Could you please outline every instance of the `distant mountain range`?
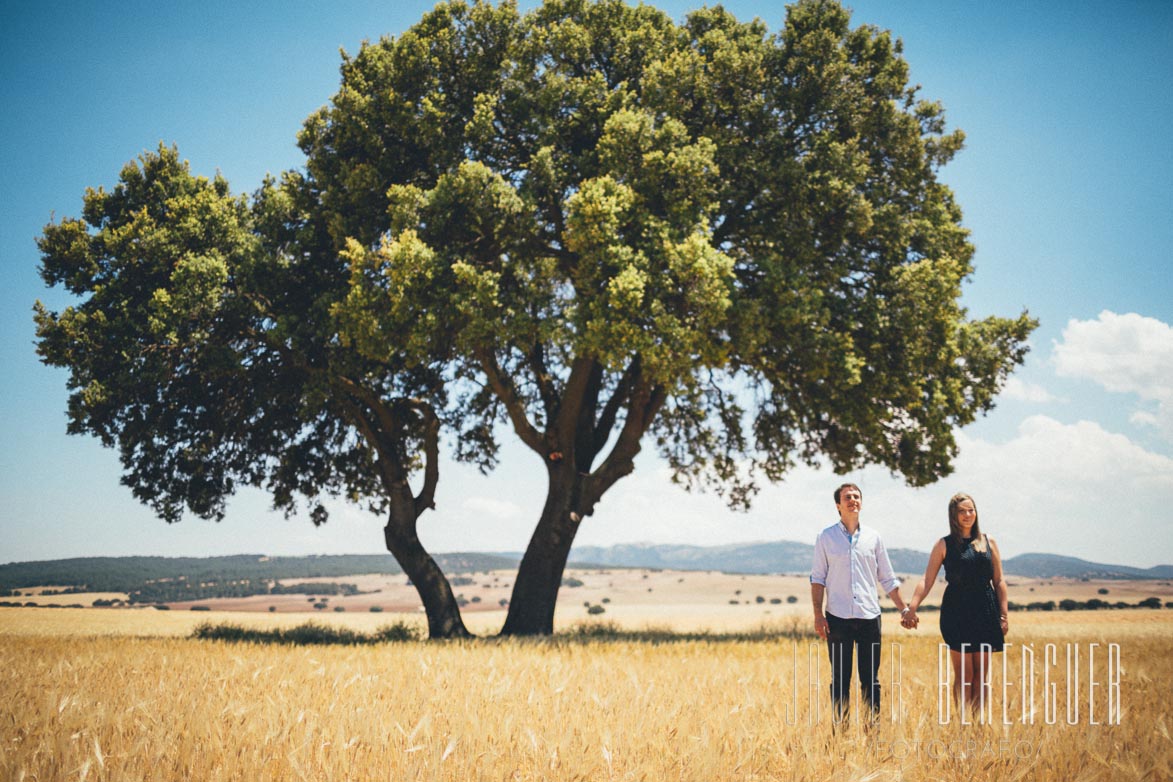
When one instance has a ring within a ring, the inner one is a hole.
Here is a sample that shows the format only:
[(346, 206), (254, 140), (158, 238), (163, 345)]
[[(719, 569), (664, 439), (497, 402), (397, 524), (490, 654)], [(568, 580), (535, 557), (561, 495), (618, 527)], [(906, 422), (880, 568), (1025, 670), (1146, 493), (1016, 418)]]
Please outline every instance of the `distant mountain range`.
[[(124, 591), (151, 580), (182, 578), (204, 580), (334, 577), (375, 573), (398, 574), (402, 572), (389, 554), (280, 557), (253, 555), (202, 558), (132, 557), (96, 557), (0, 564), (0, 589), (41, 586), (87, 585), (90, 591)], [(711, 546), (624, 544), (607, 547), (580, 546), (571, 550), (570, 566), (705, 570), (748, 574), (809, 573), (813, 545), (789, 541)], [(1077, 558), (1029, 552), (1003, 561), (1007, 575), (1038, 578), (1173, 579), (1173, 564), (1145, 569), (1091, 562)], [(448, 553), (435, 555), (439, 566), (449, 575), (517, 567), (522, 555), (517, 552), (492, 553)], [(894, 569), (901, 574), (922, 573), (929, 554), (908, 549), (888, 550)]]
[[(625, 544), (606, 547), (575, 546), (570, 555), (571, 563), (618, 567), (642, 567), (689, 570), (710, 570), (741, 573), (809, 573), (814, 545), (790, 541), (777, 541), (705, 547), (682, 545)], [(1003, 560), (1005, 574), (1023, 577), (1046, 578), (1060, 577), (1110, 579), (1173, 579), (1173, 565), (1162, 565), (1146, 569), (1092, 562), (1072, 557), (1038, 553), (1026, 553)], [(894, 569), (899, 573), (922, 574), (928, 560), (928, 553), (907, 549), (895, 548), (888, 551)], [(516, 553), (502, 555), (521, 557)]]

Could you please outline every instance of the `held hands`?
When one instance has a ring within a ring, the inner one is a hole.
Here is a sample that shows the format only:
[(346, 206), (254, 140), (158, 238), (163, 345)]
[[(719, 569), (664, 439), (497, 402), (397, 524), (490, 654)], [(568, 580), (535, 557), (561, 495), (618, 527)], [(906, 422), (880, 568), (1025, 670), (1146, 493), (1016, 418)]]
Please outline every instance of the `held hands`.
[(917, 615), (915, 610), (910, 607), (907, 611), (902, 613), (901, 624), (905, 629), (913, 629), (919, 626), (919, 618)]

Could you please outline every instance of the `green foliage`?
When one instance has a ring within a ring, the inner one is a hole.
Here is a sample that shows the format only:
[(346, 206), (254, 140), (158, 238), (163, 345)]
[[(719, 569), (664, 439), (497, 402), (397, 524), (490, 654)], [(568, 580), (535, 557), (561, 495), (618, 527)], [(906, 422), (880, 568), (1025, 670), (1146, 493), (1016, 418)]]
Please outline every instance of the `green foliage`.
[[(850, 29), (847, 11), (832, 2), (801, 2), (790, 8), (783, 33), (772, 38), (759, 23), (740, 23), (720, 8), (695, 11), (679, 26), (647, 5), (551, 1), (521, 17), (513, 6), (444, 4), (404, 36), (367, 45), (344, 66), (342, 90), (307, 124), (301, 141), (335, 226), (346, 226), (351, 293), (334, 308), (344, 339), (374, 358), (392, 344), (420, 358), (447, 356), (471, 375), (498, 367), (508, 380), (494, 403), (482, 395), (465, 399), (458, 421), (477, 443), (463, 454), (482, 463), (492, 454), (492, 421), (504, 403), (513, 419), (540, 427), (559, 412), (575, 361), (594, 361), (620, 406), (635, 404), (630, 377), (669, 396), (661, 417), (649, 422), (678, 479), (690, 485), (707, 482), (739, 506), (750, 501), (754, 480), (735, 466), (744, 461), (776, 480), (796, 461), (828, 460), (839, 471), (879, 462), (919, 486), (949, 472), (956, 448), (952, 432), (989, 408), (1008, 373), (1024, 356), (1030, 318), (968, 320), (958, 301), (973, 253), (957, 205), (935, 172), (962, 147), (963, 134), (947, 130), (940, 105), (920, 98), (892, 36), (869, 27)], [(746, 411), (737, 402), (748, 385), (760, 403)], [(598, 450), (575, 454), (588, 469)], [(586, 413), (603, 426), (602, 405)]]
[[(849, 12), (833, 0), (799, 0), (775, 35), (718, 7), (695, 10), (678, 24), (653, 7), (614, 0), (550, 0), (522, 15), (514, 3), (441, 3), (401, 36), (367, 43), (342, 62), (340, 89), (299, 133), (306, 169), (269, 179), (250, 199), (231, 195), (226, 182), (193, 176), (175, 150), (162, 146), (127, 166), (114, 190), (87, 191), (82, 218), (48, 225), (40, 239), (43, 278), (79, 297), (61, 313), (36, 305), (38, 350), (45, 362), (70, 369), (69, 431), (91, 433), (121, 452), (125, 483), (164, 519), (223, 516), (225, 499), (242, 484), (263, 488), (290, 514), (305, 501), (316, 524), (327, 518), (319, 497), (333, 494), (398, 516), (386, 539), (406, 561), (420, 561), (414, 519), (433, 502), (439, 427), (454, 435), (456, 456), (488, 470), (495, 464), (502, 421), (558, 474), (547, 508), (566, 524), (590, 514), (605, 492), (628, 472), (649, 433), (681, 484), (717, 490), (734, 507), (748, 507), (761, 479), (778, 480), (800, 461), (846, 471), (877, 463), (921, 486), (951, 472), (957, 429), (991, 408), (1009, 373), (1023, 360), (1034, 322), (1028, 317), (969, 319), (959, 300), (974, 255), (959, 207), (936, 173), (964, 144), (937, 103), (920, 97), (891, 33), (851, 25)], [(424, 487), (412, 497), (407, 478), (423, 468)]]

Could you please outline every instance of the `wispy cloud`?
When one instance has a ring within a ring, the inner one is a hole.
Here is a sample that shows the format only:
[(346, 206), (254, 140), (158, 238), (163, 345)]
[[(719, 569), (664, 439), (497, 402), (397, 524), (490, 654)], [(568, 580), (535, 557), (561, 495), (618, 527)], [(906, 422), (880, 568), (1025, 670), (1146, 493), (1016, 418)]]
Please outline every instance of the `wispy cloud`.
[(1156, 428), (1166, 440), (1173, 441), (1173, 327), (1157, 319), (1133, 313), (1119, 314), (1105, 310), (1094, 320), (1070, 320), (1063, 332), (1061, 341), (1055, 343), (1052, 358), (1058, 376), (1092, 380), (1110, 392), (1135, 394), (1145, 405), (1133, 413), (1131, 421)]
[(997, 538), (1005, 556), (1035, 551), (1065, 554), (1105, 562), (1146, 566), (1173, 562), (1173, 546), (1154, 533), (1152, 509), (1163, 507), (1173, 495), (1173, 458), (1154, 452), (1089, 420), (1065, 424), (1045, 414), (1025, 418), (1008, 440), (983, 439), (958, 431), (959, 455), (954, 473), (927, 487), (913, 490), (883, 468), (873, 467), (840, 477), (828, 469), (796, 468), (781, 485), (764, 487), (748, 514), (732, 513), (711, 495), (691, 495), (670, 484), (664, 469), (638, 470), (605, 498), (595, 516), (585, 521), (580, 535), (583, 543), (647, 540), (708, 545), (737, 541), (783, 539), (813, 542), (818, 530), (835, 521), (831, 492), (842, 480), (853, 480), (864, 488), (864, 521), (880, 528), (889, 546), (926, 550), (948, 529), (946, 506), (950, 495), (963, 490), (976, 497), (984, 529)]
[(1003, 388), (1002, 394), (1005, 398), (1033, 403), (1048, 403), (1057, 401), (1057, 398), (1041, 385), (1026, 382), (1012, 376), (1008, 379)]

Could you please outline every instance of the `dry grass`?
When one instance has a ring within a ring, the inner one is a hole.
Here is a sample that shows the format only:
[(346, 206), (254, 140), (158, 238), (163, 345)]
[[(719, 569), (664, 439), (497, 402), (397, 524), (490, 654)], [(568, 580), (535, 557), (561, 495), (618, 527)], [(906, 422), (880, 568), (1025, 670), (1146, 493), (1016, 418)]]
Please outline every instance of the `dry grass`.
[[(1156, 780), (1173, 775), (1167, 704), (1173, 657), (1166, 645), (1173, 627), (1173, 612), (1137, 611), (1016, 617), (1015, 637), (1035, 643), (1040, 667), (1044, 644), (1091, 643), (1119, 642), (1123, 667), (1121, 725), (1093, 725), (1084, 710), (1077, 725), (1019, 720), (1019, 693), (1011, 692), (1012, 725), (938, 725), (936, 636), (927, 630), (900, 636), (889, 618), (884, 675), (890, 680), (898, 656), (900, 685), (885, 687), (885, 721), (868, 731), (854, 722), (833, 735), (825, 701), (825, 660), (820, 646), (788, 641), (693, 641), (653, 644), (628, 641), (415, 643), (315, 648), (195, 641), (181, 636), (209, 614), (19, 609), (0, 613), (0, 780), (492, 780), (967, 779)], [(390, 618), (339, 614), (318, 618), (361, 629)], [(99, 634), (78, 624), (84, 614), (99, 622), (126, 621), (125, 632)], [(814, 686), (807, 675), (808, 652), (823, 666), (822, 685)], [(1095, 661), (1101, 686), (1107, 681), (1104, 647)], [(1097, 693), (1097, 720), (1106, 720), (1105, 689)], [(1015, 650), (1005, 657), (1016, 682), (1020, 658)], [(1061, 658), (1057, 702), (1062, 710), (1066, 693)], [(292, 618), (251, 615), (261, 626)], [(902, 709), (891, 720), (899, 691)]]

